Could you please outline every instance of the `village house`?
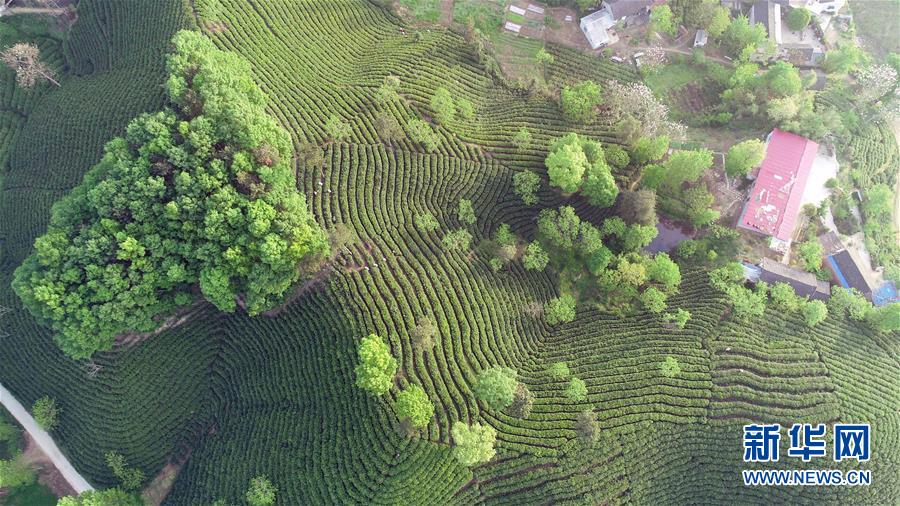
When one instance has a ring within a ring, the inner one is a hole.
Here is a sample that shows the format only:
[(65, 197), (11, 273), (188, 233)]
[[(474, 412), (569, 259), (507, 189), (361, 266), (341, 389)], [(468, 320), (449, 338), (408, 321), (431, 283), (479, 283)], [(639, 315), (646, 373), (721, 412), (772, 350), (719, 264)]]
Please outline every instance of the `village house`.
[(767, 258), (763, 258), (759, 265), (759, 272), (758, 279), (771, 285), (779, 282), (789, 284), (798, 296), (825, 301), (830, 297), (830, 284), (826, 281), (820, 280), (812, 273), (791, 268), (774, 260)]
[(597, 49), (617, 42), (618, 38), (612, 28), (620, 21), (627, 25), (630, 20), (638, 16), (645, 15), (649, 12), (649, 8), (653, 4), (653, 0), (615, 0), (602, 2), (600, 9), (580, 19), (580, 26), (592, 49)]
[(737, 227), (765, 235), (770, 237), (770, 247), (777, 251), (786, 252), (790, 246), (803, 196), (818, 149), (818, 144), (811, 140), (795, 134), (776, 129), (767, 136), (765, 157), (757, 172), (751, 173), (751, 177), (755, 177), (755, 182), (737, 222)]

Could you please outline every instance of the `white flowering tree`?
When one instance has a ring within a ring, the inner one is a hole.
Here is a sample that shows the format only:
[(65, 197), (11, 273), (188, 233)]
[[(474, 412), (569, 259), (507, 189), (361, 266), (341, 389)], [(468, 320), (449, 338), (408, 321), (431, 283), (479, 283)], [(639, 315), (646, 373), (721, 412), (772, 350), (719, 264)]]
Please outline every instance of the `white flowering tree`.
[(857, 73), (856, 78), (859, 88), (859, 97), (866, 101), (872, 101), (880, 99), (892, 91), (897, 87), (897, 81), (898, 75), (896, 70), (892, 66), (882, 64), (880, 65), (872, 65), (861, 70)]
[(687, 127), (669, 119), (669, 108), (654, 96), (653, 91), (642, 82), (624, 83), (609, 81), (607, 85), (607, 97), (606, 102), (615, 118), (620, 121), (630, 117), (635, 119), (641, 126), (641, 136), (650, 137), (666, 135), (673, 139), (683, 139)]

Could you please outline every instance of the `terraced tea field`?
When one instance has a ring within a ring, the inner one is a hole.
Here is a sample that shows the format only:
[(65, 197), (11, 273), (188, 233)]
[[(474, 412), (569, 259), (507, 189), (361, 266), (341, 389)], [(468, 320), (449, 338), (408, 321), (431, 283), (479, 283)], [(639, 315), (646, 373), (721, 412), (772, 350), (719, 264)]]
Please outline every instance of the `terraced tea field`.
[[(538, 207), (524, 205), (512, 189), (512, 174), (528, 169), (543, 173), (548, 142), (572, 130), (553, 99), (508, 88), (489, 74), (462, 37), (443, 29), (414, 30), (366, 0), (225, 0), (81, 1), (77, 23), (58, 66), (67, 68), (62, 88), (26, 97), (4, 82), (3, 103), (22, 112), (8, 129), (0, 230), (3, 241), (0, 304), (14, 308), (0, 323), (10, 335), (0, 341), (0, 379), (26, 403), (51, 394), (63, 409), (56, 437), (80, 471), (97, 486), (116, 484), (103, 455), (114, 449), (152, 477), (171, 459), (188, 457), (165, 504), (190, 505), (242, 501), (250, 479), (265, 473), (278, 488), (278, 504), (723, 504), (771, 502), (890, 504), (900, 502), (900, 341), (832, 317), (813, 329), (772, 309), (750, 325), (732, 322), (726, 302), (710, 285), (704, 270), (687, 271), (673, 305), (693, 314), (684, 330), (666, 327), (650, 312), (620, 318), (583, 304), (574, 321), (554, 328), (527, 313), (526, 306), (558, 296), (555, 273), (526, 271), (518, 261), (495, 273), (482, 253), (449, 252), (440, 244), (443, 233), (464, 226), (456, 215), (459, 199), (471, 199), (478, 219), (471, 229), (475, 245), (492, 236), (502, 222), (527, 241), (535, 238)], [(46, 227), (50, 207), (98, 159), (102, 145), (138, 113), (161, 106), (166, 42), (178, 28), (197, 25), (220, 47), (248, 58), (261, 88), (270, 96), (270, 111), (289, 132), (298, 151), (306, 142), (324, 146), (321, 164), (296, 159), (297, 185), (321, 226), (345, 226), (351, 236), (325, 281), (271, 317), (221, 313), (201, 305), (185, 324), (130, 347), (98, 354), (91, 365), (66, 358), (8, 289), (11, 274)], [(744, 487), (741, 483), (741, 424), (748, 422), (870, 422), (873, 427), (873, 485), (836, 494), (818, 487)], [(383, 336), (400, 365), (396, 385), (421, 384), (436, 412), (419, 436), (404, 435), (390, 405), (397, 391), (378, 399), (355, 387), (356, 342), (370, 332)], [(437, 127), (438, 147), (430, 153), (404, 133), (398, 141), (382, 143), (376, 119), (386, 114), (402, 125), (415, 118), (433, 118), (430, 99), (440, 86), (475, 104), (475, 119), (458, 118)], [(495, 364), (515, 368), (535, 397), (532, 413), (523, 419), (484, 407), (472, 393), (479, 372)], [(638, 80), (633, 70), (562, 48), (549, 47), (556, 58), (548, 75), (557, 82)], [(487, 464), (465, 469), (452, 457), (450, 427), (457, 421), (485, 423), (497, 429), (497, 455)], [(610, 211), (591, 208), (579, 198), (566, 200), (544, 184), (539, 193), (542, 208), (572, 204), (582, 218), (597, 222)], [(585, 400), (572, 402), (563, 394), (568, 382), (551, 376), (547, 367), (560, 360), (588, 386)], [(601, 432), (597, 443), (585, 449), (574, 428), (580, 411), (595, 407)], [(426, 317), (439, 328), (433, 349), (415, 349), (410, 332)], [(605, 142), (618, 142), (610, 124), (603, 120), (573, 130)], [(389, 74), (400, 77), (399, 100), (380, 104), (375, 92)], [(330, 142), (325, 125), (334, 114), (352, 127), (342, 142)], [(429, 212), (442, 224), (436, 232), (424, 233), (414, 223), (416, 215)], [(524, 126), (534, 134), (532, 148), (517, 151), (510, 139)], [(682, 372), (670, 378), (660, 368), (669, 356), (676, 358)]]

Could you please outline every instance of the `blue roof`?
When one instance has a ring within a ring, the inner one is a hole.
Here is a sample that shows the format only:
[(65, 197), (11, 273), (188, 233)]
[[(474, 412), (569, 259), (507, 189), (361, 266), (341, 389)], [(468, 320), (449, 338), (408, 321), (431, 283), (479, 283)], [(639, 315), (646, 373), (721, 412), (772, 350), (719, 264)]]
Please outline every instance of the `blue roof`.
[(884, 306), (899, 300), (897, 289), (893, 281), (886, 282), (873, 293), (873, 303), (877, 306)]
[(834, 273), (837, 275), (840, 285), (845, 288), (850, 288), (850, 287), (847, 281), (839, 267), (835, 261), (832, 255), (828, 255), (827, 259)]

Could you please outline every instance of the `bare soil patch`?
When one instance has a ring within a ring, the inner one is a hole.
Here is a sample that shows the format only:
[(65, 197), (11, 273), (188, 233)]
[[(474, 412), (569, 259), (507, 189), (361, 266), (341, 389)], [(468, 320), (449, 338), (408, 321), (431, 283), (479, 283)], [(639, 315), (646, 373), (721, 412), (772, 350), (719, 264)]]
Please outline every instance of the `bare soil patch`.
[(48, 488), (58, 497), (63, 497), (69, 495), (76, 495), (76, 491), (72, 488), (62, 475), (49, 459), (37, 445), (28, 433), (23, 431), (21, 435), (25, 446), (23, 453), (23, 459), (37, 470), (38, 478), (38, 482)]

